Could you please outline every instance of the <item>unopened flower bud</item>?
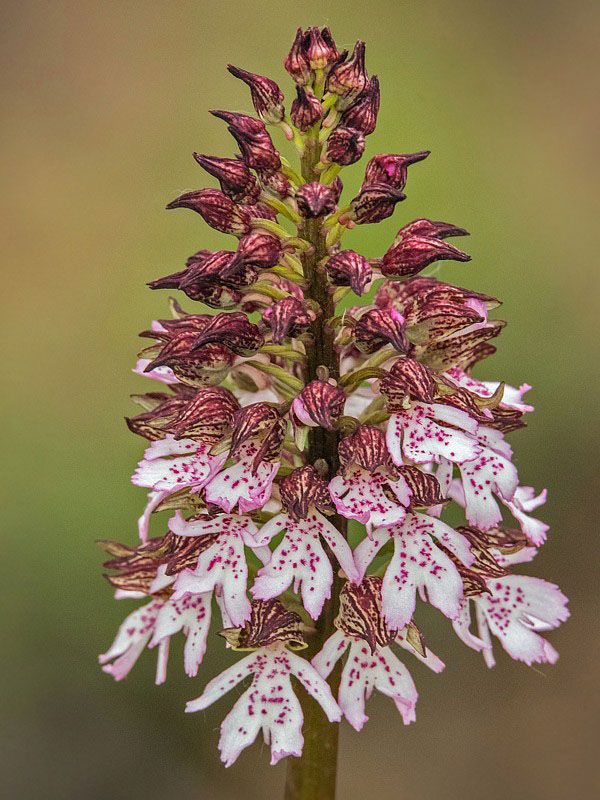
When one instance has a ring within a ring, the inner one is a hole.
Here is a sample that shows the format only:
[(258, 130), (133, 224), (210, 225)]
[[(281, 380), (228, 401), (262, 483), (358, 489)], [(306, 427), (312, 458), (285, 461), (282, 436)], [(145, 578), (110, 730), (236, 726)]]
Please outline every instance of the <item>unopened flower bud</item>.
[(250, 171), (247, 165), (242, 160), (213, 157), (194, 153), (194, 158), (207, 172), (218, 180), (222, 191), (236, 203), (255, 203), (260, 195), (260, 186), (257, 179)]
[(303, 49), (310, 66), (314, 70), (325, 69), (335, 63), (339, 57), (339, 53), (328, 27), (321, 29), (317, 27), (310, 27), (305, 33), (303, 39)]
[(403, 190), (407, 181), (408, 166), (423, 160), (429, 155), (431, 151), (421, 151), (416, 153), (403, 155), (383, 154), (373, 157), (367, 164), (363, 186), (378, 184), (388, 185), (398, 190)]
[(317, 123), (323, 117), (323, 108), (321, 103), (315, 95), (301, 86), (296, 86), (297, 97), (292, 104), (290, 114), (293, 123), (299, 130), (304, 132)]
[(312, 78), (312, 73), (310, 64), (303, 45), (304, 35), (302, 28), (298, 28), (296, 34), (295, 38), (289, 53), (284, 63), (284, 67), (298, 85), (304, 86), (310, 83)]
[(238, 143), (244, 161), (251, 169), (270, 171), (278, 171), (281, 165), (280, 157), (263, 122), (247, 115), (219, 110), (214, 110), (212, 114), (228, 123), (228, 129)]
[(216, 342), (225, 346), (238, 355), (249, 356), (256, 352), (264, 343), (264, 338), (255, 324), (250, 322), (245, 314), (241, 312), (228, 313), (222, 313), (212, 316), (195, 338), (191, 348), (192, 353), (209, 343)]
[(227, 347), (218, 343), (211, 343), (194, 352), (190, 351), (196, 334), (184, 331), (170, 340), (162, 350), (159, 356), (148, 364), (144, 371), (150, 372), (160, 366), (167, 366), (171, 368), (180, 382), (188, 386), (197, 387), (220, 384), (231, 368), (235, 360), (235, 354)]
[(219, 442), (223, 437), (232, 420), (234, 414), (239, 408), (239, 403), (231, 392), (223, 387), (214, 386), (197, 391), (191, 401), (187, 403), (181, 412), (169, 426), (169, 430), (173, 432), (176, 439), (188, 438), (213, 445)]
[(283, 248), (281, 241), (278, 237), (263, 231), (255, 230), (240, 239), (236, 255), (238, 261), (245, 265), (249, 265), (254, 266), (260, 269), (268, 269), (277, 265), (282, 254)]
[(386, 406), (392, 413), (402, 411), (404, 407), (403, 402), (407, 396), (411, 399), (429, 403), (433, 402), (436, 394), (436, 384), (434, 375), (428, 367), (418, 361), (411, 358), (404, 357), (396, 360), (387, 375), (380, 380), (380, 390), (386, 399)]
[(394, 240), (395, 245), (401, 240), (414, 235), (430, 238), (439, 239), (443, 239), (455, 236), (461, 236), (470, 235), (467, 230), (451, 224), (439, 221), (433, 221), (425, 218), (421, 218), (413, 221), (399, 229)]
[(220, 285), (216, 285), (207, 287), (200, 287), (193, 284), (181, 289), (187, 297), (194, 301), (201, 302), (212, 308), (225, 310), (234, 308), (239, 305), (243, 296), (240, 292), (228, 287)]
[(370, 134), (375, 130), (380, 101), (380, 94), (378, 78), (374, 75), (367, 83), (364, 89), (351, 106), (345, 110), (341, 117), (340, 124), (346, 127), (354, 128), (361, 131), (365, 136)]
[(371, 309), (362, 314), (353, 331), (354, 338), (357, 348), (363, 352), (370, 354), (375, 352), (385, 345), (390, 343), (397, 350), (402, 353), (406, 352), (408, 344), (404, 334), (404, 317), (394, 308), (388, 309)]
[(276, 195), (283, 199), (290, 196), (290, 183), (287, 177), (282, 173), (278, 171), (274, 172), (268, 171), (262, 171), (258, 170), (257, 173), (259, 179), (265, 188), (272, 192)]
[(366, 258), (351, 250), (344, 250), (334, 255), (326, 262), (325, 267), (333, 284), (340, 286), (350, 286), (355, 293), (360, 296), (372, 278), (372, 268)]
[(245, 207), (236, 205), (232, 199), (219, 190), (213, 189), (204, 189), (185, 193), (167, 205), (167, 209), (182, 208), (188, 208), (200, 214), (210, 226), (221, 232), (241, 236), (250, 231), (250, 215)]
[(337, 110), (343, 110), (349, 107), (356, 98), (364, 89), (368, 80), (364, 62), (365, 50), (365, 42), (357, 41), (352, 55), (347, 61), (338, 61), (330, 70), (327, 80), (327, 90), (335, 94), (340, 98), (336, 104)]
[(335, 420), (342, 414), (346, 399), (344, 391), (338, 386), (325, 380), (312, 380), (293, 401), (293, 411), (301, 422), (311, 427), (320, 426), (329, 430), (333, 429)]
[(439, 260), (454, 260), (464, 262), (470, 261), (471, 257), (448, 243), (443, 241), (422, 236), (411, 236), (406, 239), (402, 239), (385, 254), (382, 261), (382, 274), (387, 277), (396, 277), (414, 275), (432, 263)]
[(313, 318), (304, 304), (298, 299), (294, 297), (287, 297), (278, 301), (264, 311), (263, 320), (272, 330), (272, 343), (281, 344), (287, 336), (296, 336), (309, 328)]
[(392, 215), (396, 204), (407, 198), (403, 192), (383, 184), (364, 187), (351, 202), (351, 217), (357, 224), (376, 223)]
[(326, 155), (329, 160), (342, 166), (348, 166), (358, 161), (361, 157), (365, 148), (365, 135), (359, 130), (341, 125), (337, 127), (330, 135), (327, 141)]
[(284, 120), (285, 114), (283, 103), (284, 97), (277, 84), (271, 79), (244, 70), (228, 64), (227, 70), (233, 75), (246, 83), (250, 88), (253, 105), (260, 119), (267, 124), (277, 124)]
[(336, 207), (336, 203), (334, 195), (330, 187), (319, 182), (312, 182), (301, 185), (296, 194), (296, 199), (299, 213), (305, 218), (314, 218), (326, 215), (334, 211)]
[(251, 220), (268, 219), (266, 220), (276, 221), (277, 217), (277, 212), (270, 206), (263, 203), (259, 203), (255, 205), (248, 205), (243, 207), (248, 211)]

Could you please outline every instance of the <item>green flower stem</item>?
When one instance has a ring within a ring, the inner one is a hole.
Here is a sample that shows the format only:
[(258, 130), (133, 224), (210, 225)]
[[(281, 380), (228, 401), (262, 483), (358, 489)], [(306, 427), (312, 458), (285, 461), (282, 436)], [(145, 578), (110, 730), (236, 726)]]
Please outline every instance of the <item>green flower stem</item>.
[[(304, 692), (300, 695), (304, 718), (304, 745), (302, 757), (288, 759), (284, 800), (334, 800), (336, 789), (337, 757), (339, 725), (328, 721), (320, 706)], [(307, 219), (298, 233), (310, 246), (302, 251), (302, 262), (307, 288), (304, 295), (321, 309), (311, 329), (311, 342), (306, 344), (308, 381), (315, 379), (319, 365), (326, 365), (332, 378), (339, 378), (339, 359), (334, 346), (335, 330), (326, 324), (335, 314), (334, 297), (328, 285), (325, 271), (320, 265), (327, 255), (326, 238), (321, 219)], [(328, 464), (330, 476), (338, 471), (338, 432), (311, 427), (308, 443), (308, 462), (312, 463), (321, 458)], [(302, 654), (309, 660), (317, 653), (334, 630), (333, 620), (337, 614), (341, 579), (335, 574), (330, 601), (326, 602), (307, 650)], [(302, 177), (305, 182), (319, 180), (319, 174), (315, 168), (319, 162), (322, 148), (316, 139), (306, 141), (306, 150), (302, 160)], [(336, 697), (342, 668), (339, 664), (328, 680), (333, 693)], [(346, 537), (347, 525), (345, 518), (336, 515), (330, 518), (332, 522)]]

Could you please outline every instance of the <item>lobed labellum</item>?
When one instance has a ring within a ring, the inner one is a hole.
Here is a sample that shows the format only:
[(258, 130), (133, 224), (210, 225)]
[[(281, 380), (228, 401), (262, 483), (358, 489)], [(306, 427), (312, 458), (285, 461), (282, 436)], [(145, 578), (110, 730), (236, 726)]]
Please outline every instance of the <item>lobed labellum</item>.
[(403, 239), (413, 236), (417, 236), (438, 239), (443, 239), (454, 236), (460, 236), (469, 235), (468, 231), (452, 224), (439, 221), (433, 221), (426, 218), (420, 218), (409, 223), (400, 228), (397, 233), (393, 243), (395, 245)]
[(379, 223), (393, 214), (396, 204), (407, 198), (403, 192), (383, 184), (371, 184), (361, 189), (359, 193), (351, 202), (351, 219), (358, 224)]

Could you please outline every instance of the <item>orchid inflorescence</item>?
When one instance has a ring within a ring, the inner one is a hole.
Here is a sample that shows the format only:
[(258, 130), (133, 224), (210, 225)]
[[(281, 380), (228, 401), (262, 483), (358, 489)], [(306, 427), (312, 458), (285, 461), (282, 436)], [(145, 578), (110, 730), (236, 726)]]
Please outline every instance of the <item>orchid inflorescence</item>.
[[(504, 324), (487, 316), (498, 300), (421, 274), (426, 267), (441, 260), (468, 261), (469, 257), (446, 239), (467, 235), (466, 229), (422, 218), (403, 225), (382, 258), (367, 258), (341, 245), (342, 234), (356, 226), (387, 219), (404, 196), (408, 167), (426, 158), (429, 152), (377, 155), (368, 162), (360, 192), (344, 205), (339, 173), (362, 157), (366, 138), (375, 128), (379, 106), (379, 81), (365, 72), (365, 43), (357, 42), (351, 55), (338, 50), (327, 28), (299, 30), (284, 65), (297, 86), (288, 114), (276, 82), (229, 65), (230, 73), (248, 85), (257, 117), (219, 110), (211, 113), (225, 122), (241, 150), (233, 159), (193, 154), (198, 163), (221, 187), (186, 192), (167, 207), (193, 209), (214, 229), (237, 237), (237, 249), (194, 253), (183, 269), (150, 283), (152, 289), (175, 289), (215, 311), (191, 314), (171, 299), (171, 319), (158, 321), (140, 335), (152, 341), (141, 353), (135, 372), (159, 381), (164, 389), (133, 396), (143, 411), (127, 421), (130, 429), (150, 442), (131, 480), (150, 492), (139, 525), (139, 546), (101, 542), (110, 555), (108, 579), (119, 598), (145, 598), (145, 603), (127, 617), (100, 663), (117, 681), (125, 677), (145, 648), (158, 648), (157, 684), (165, 681), (170, 637), (185, 634), (184, 663), (186, 675), (196, 676), (205, 653), (213, 613), (220, 615), (223, 646), (248, 653), (210, 682), (186, 711), (204, 709), (250, 675), (253, 680), (222, 723), (219, 749), (227, 766), (263, 731), (273, 762), (303, 752), (303, 712), (290, 680), (294, 675), (334, 724), (344, 716), (357, 731), (366, 723), (365, 703), (375, 687), (393, 700), (405, 724), (414, 721), (417, 690), (397, 647), (438, 673), (445, 665), (428, 647), (413, 617), (418, 597), (450, 619), (457, 635), (493, 665), (492, 635), (515, 660), (555, 663), (558, 653), (540, 634), (567, 619), (566, 599), (551, 582), (510, 572), (512, 567), (531, 560), (546, 538), (547, 526), (530, 515), (546, 498), (520, 483), (505, 434), (524, 426), (526, 384), (518, 388), (472, 377), (474, 365), (496, 352), (492, 342)], [(267, 128), (279, 129), (301, 157), (298, 171), (276, 149)], [(164, 535), (149, 537), (150, 518), (161, 511), (170, 514)], [(465, 523), (455, 528), (442, 519), (449, 503), (464, 509)], [(350, 292), (359, 297), (374, 289), (365, 305), (348, 305)], [(515, 521), (503, 524), (505, 510)]]

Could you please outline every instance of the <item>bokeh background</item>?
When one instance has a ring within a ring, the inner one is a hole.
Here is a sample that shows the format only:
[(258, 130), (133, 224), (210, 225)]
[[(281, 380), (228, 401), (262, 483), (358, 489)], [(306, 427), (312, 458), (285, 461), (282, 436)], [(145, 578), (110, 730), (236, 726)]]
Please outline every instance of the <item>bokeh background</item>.
[[(2, 229), (3, 449), (2, 660), (2, 785), (6, 798), (143, 798), (151, 800), (280, 797), (285, 767), (268, 768), (266, 747), (257, 744), (226, 772), (217, 759), (218, 726), (230, 701), (195, 715), (183, 715), (183, 706), (227, 660), (217, 641), (197, 680), (185, 679), (176, 651), (166, 686), (153, 687), (154, 654), (146, 654), (126, 681), (117, 685), (99, 670), (95, 655), (105, 650), (126, 611), (100, 577), (102, 559), (95, 538), (133, 540), (144, 494), (127, 481), (144, 443), (127, 432), (121, 418), (132, 410), (127, 394), (142, 390), (143, 381), (130, 373), (139, 331), (165, 312), (167, 295), (146, 290), (145, 281), (179, 268), (186, 256), (201, 247), (220, 249), (224, 240), (191, 213), (164, 214), (164, 204), (182, 191), (204, 185), (205, 177), (190, 157), (193, 150), (228, 156), (234, 147), (222, 123), (206, 114), (209, 108), (251, 109), (245, 88), (225, 72), (227, 61), (272, 76), (292, 90), (281, 65), (297, 25), (330, 24), (338, 44), (349, 45), (359, 36), (368, 42), (368, 67), (382, 83), (382, 111), (367, 153), (433, 150), (428, 161), (411, 168), (407, 199), (388, 222), (351, 232), (347, 244), (380, 256), (401, 223), (425, 214), (470, 228), (471, 265), (443, 266), (443, 277), (504, 299), (501, 316), (509, 321), (498, 354), (480, 367), (479, 376), (533, 384), (537, 414), (512, 439), (523, 481), (551, 491), (544, 514), (552, 533), (531, 572), (558, 582), (571, 598), (572, 619), (549, 637), (562, 654), (557, 666), (530, 669), (500, 654), (498, 667), (489, 672), (478, 655), (462, 646), (439, 614), (422, 617), (430, 645), (449, 665), (441, 676), (410, 664), (421, 694), (417, 724), (405, 729), (388, 701), (373, 697), (370, 721), (360, 735), (342, 726), (339, 797), (430, 800), (592, 797), (597, 761), (594, 757), (598, 715), (597, 589), (598, 449), (598, 174), (599, 4), (582, 0), (399, 0), (261, 1), (25, 0), (2, 3), (1, 92)], [(347, 172), (350, 191), (359, 184), (365, 160)]]

